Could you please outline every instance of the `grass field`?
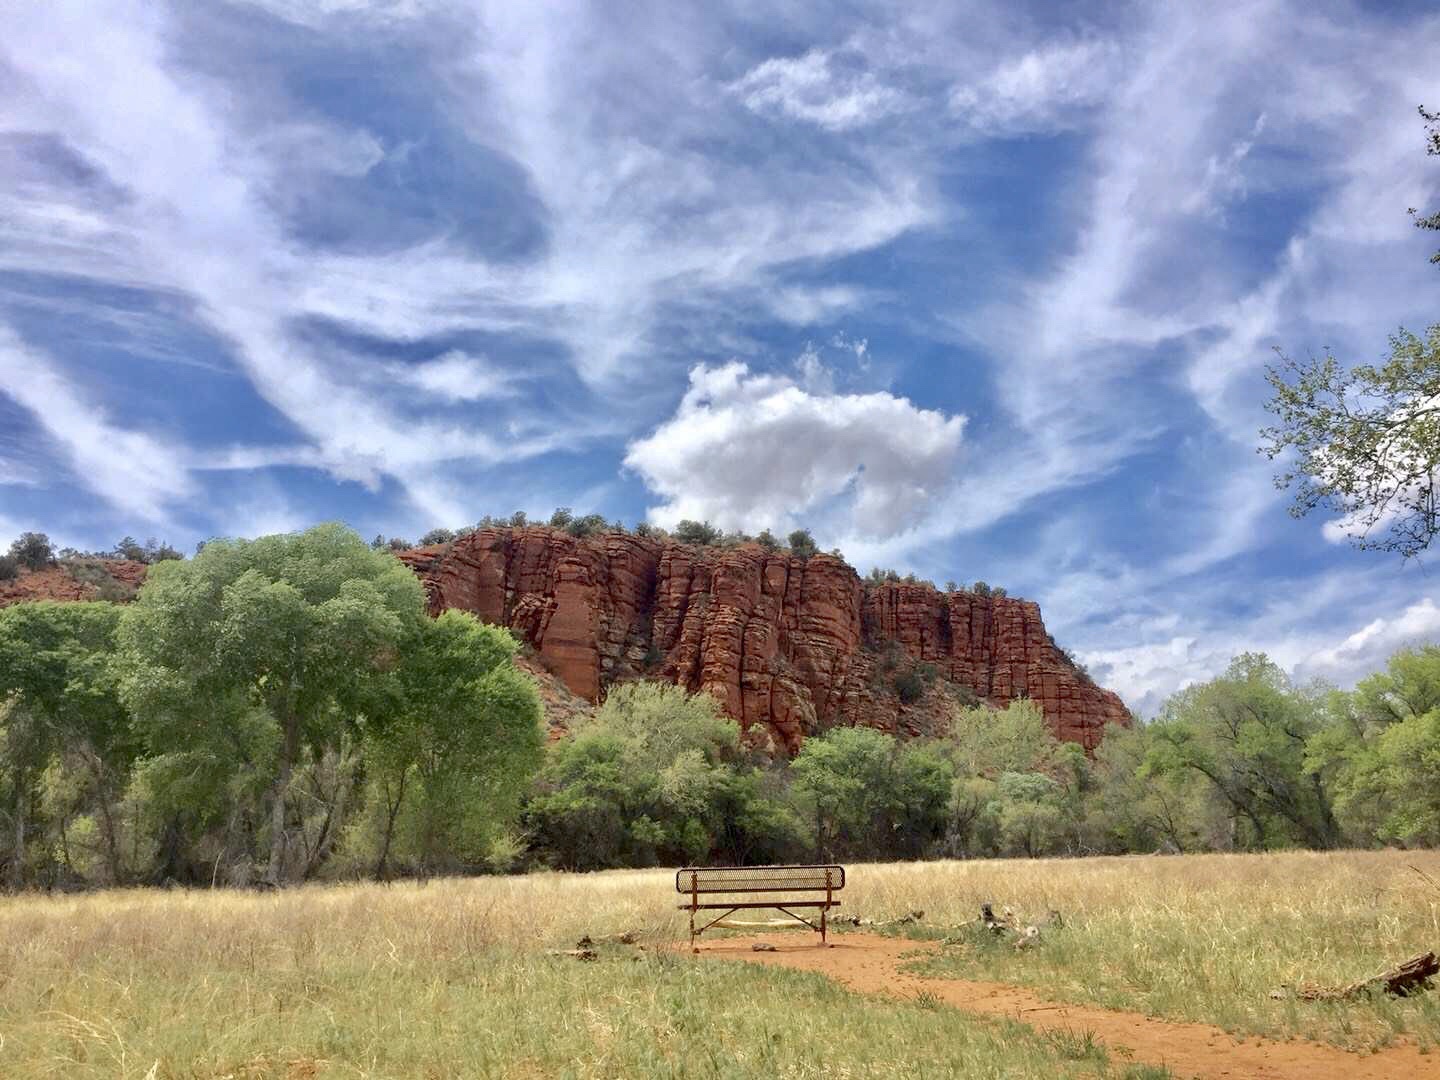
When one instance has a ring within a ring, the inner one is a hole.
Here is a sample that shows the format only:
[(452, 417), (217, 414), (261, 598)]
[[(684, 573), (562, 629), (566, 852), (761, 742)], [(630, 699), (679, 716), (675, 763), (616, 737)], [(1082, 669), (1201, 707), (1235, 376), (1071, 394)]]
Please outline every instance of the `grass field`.
[[(125, 891), (74, 897), (11, 897), (0, 902), (0, 1077), (377, 1076), (1153, 1076), (1162, 1074), (1109, 1059), (1079, 1033), (1069, 1039), (971, 1018), (948, 1008), (856, 996), (815, 975), (702, 960), (658, 947), (684, 935), (669, 872), (646, 871), (307, 888), (272, 895)], [(1067, 925), (1030, 951), (951, 946), (940, 963), (949, 974), (1026, 983), (1050, 995), (1221, 1023), (1237, 1031), (1306, 1033), (1345, 1044), (1382, 1042), (1397, 1034), (1430, 1045), (1440, 1041), (1440, 1014), (1430, 998), (1336, 1006), (1270, 1002), (1265, 993), (1283, 981), (1343, 982), (1440, 943), (1440, 894), (1410, 864), (1440, 881), (1440, 855), (1362, 853), (910, 864), (852, 866), (844, 908), (878, 920), (923, 908), (928, 924), (960, 923), (986, 899), (1033, 916), (1060, 909)], [(611, 948), (594, 964), (548, 954), (587, 933), (595, 937), (637, 930), (647, 948)]]

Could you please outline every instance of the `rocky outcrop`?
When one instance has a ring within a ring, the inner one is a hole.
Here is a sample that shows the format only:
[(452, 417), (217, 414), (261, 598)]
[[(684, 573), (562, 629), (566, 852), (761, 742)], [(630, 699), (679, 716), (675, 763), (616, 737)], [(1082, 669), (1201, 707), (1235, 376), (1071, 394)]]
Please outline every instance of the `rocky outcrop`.
[(21, 569), (16, 578), (0, 581), (0, 607), (27, 601), (48, 600), (60, 601), (125, 600), (132, 598), (144, 581), (149, 566), (143, 563), (127, 559), (90, 559), (68, 560), (37, 570)]
[(1019, 696), (1037, 701), (1058, 736), (1093, 750), (1107, 723), (1129, 724), (1129, 714), (1118, 696), (1091, 683), (1050, 640), (1034, 602), (903, 583), (865, 584), (841, 558), (820, 554), (806, 559), (748, 544), (730, 548), (698, 547), (615, 532), (584, 538), (546, 527), (482, 529), (451, 544), (403, 552), (401, 557), (424, 581), (432, 614), (455, 607), (511, 628), (575, 696), (594, 702), (617, 680), (657, 677), (713, 694), (742, 726), (751, 742), (795, 752), (806, 735), (837, 725), (866, 725), (892, 732), (919, 734), (942, 728), (956, 702), (982, 700), (1001, 707)]

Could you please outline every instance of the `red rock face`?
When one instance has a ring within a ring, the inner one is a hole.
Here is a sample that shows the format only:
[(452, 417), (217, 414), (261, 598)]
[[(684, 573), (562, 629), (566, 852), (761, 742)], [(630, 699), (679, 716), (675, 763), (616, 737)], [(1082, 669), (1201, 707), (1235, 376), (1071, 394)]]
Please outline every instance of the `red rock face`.
[[(57, 565), (38, 570), (24, 570), (13, 580), (0, 582), (0, 607), (22, 602), (43, 600), (66, 601), (83, 601), (101, 598), (101, 589), (93, 582), (80, 580), (63, 565)], [(115, 559), (93, 559), (84, 561), (87, 568), (103, 571), (115, 583), (118, 598), (129, 598), (143, 583), (149, 567), (144, 563)]]
[[(1048, 638), (1036, 603), (899, 583), (866, 586), (843, 560), (822, 554), (804, 560), (749, 544), (727, 549), (697, 547), (617, 533), (579, 539), (557, 529), (486, 528), (447, 545), (405, 551), (400, 556), (424, 581), (432, 615), (454, 607), (513, 629), (572, 693), (594, 702), (613, 681), (659, 677), (715, 696), (754, 743), (796, 752), (806, 735), (837, 725), (865, 725), (892, 732), (916, 735), (943, 727), (960, 687), (999, 707), (1021, 696), (1039, 703), (1057, 736), (1093, 750), (1107, 723), (1130, 724), (1129, 714), (1119, 697), (1084, 678)], [(897, 671), (931, 672), (930, 684), (915, 702), (902, 703), (893, 683)]]

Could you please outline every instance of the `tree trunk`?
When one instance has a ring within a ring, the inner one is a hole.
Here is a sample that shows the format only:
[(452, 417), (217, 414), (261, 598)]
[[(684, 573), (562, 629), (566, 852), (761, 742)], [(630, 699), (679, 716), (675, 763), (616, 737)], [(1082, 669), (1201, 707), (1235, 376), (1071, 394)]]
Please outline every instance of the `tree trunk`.
[(287, 850), (286, 826), (287, 810), (287, 797), (299, 744), (299, 718), (288, 714), (284, 720), (284, 726), (278, 771), (272, 790), (270, 851), (265, 881), (270, 885), (277, 887), (283, 883)]
[(17, 892), (24, 886), (24, 867), (27, 800), (23, 775), (17, 774), (16, 781), (16, 802), (14, 814), (13, 853), (10, 871), (10, 887)]
[(103, 765), (92, 752), (82, 751), (94, 779), (101, 814), (102, 834), (105, 850), (105, 861), (112, 885), (120, 885), (122, 876), (117, 835), (105, 779)]
[(388, 870), (388, 856), (391, 845), (394, 827), (404, 796), (408, 770), (401, 771), (397, 794), (393, 802), (389, 804), (381, 851), (377, 864), (375, 874), (377, 881), (385, 881)]
[(335, 785), (327, 802), (326, 815), (315, 844), (306, 861), (304, 876), (308, 881), (329, 856), (343, 829), (348, 796), (354, 785), (361, 757), (358, 753), (347, 759), (343, 748), (338, 752), (335, 767)]

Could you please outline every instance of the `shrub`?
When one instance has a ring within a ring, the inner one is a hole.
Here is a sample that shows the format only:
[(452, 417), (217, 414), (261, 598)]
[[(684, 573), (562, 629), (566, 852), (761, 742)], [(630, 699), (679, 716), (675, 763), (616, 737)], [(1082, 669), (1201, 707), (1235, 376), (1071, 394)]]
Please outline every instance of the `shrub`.
[(972, 591), (977, 595), (982, 596), (987, 596), (991, 595), (991, 588), (985, 581), (976, 581), (972, 587)]
[(756, 538), (757, 542), (768, 551), (774, 551), (778, 549), (780, 545), (778, 539), (773, 534), (770, 529), (766, 528)]
[(569, 507), (559, 507), (552, 514), (548, 523), (551, 528), (567, 528), (573, 517), (573, 513)]
[(923, 677), (920, 672), (912, 669), (897, 674), (892, 681), (897, 694), (902, 702), (906, 704), (911, 704), (919, 700), (925, 691), (926, 685)]
[(163, 544), (153, 537), (148, 539), (142, 546), (135, 538), (127, 535), (118, 542), (112, 552), (92, 556), (84, 553), (74, 552), (67, 549), (71, 555), (89, 557), (105, 557), (109, 556), (150, 565), (161, 561), (182, 559), (183, 555), (176, 549), (167, 543)]
[(522, 510), (513, 513), (509, 520), (509, 525), (514, 528), (524, 528), (527, 524), (527, 514)]
[(945, 591), (948, 593), (959, 591), (959, 585), (953, 580), (947, 580), (945, 584)]
[(642, 521), (637, 523), (633, 531), (636, 536), (649, 538), (655, 535), (655, 528), (647, 522)]
[(428, 531), (420, 537), (419, 544), (423, 546), (427, 546), (453, 542), (457, 537), (457, 533), (447, 528), (438, 527)]
[(21, 565), (33, 570), (43, 569), (55, 561), (54, 548), (47, 534), (35, 532), (25, 532), (12, 543), (9, 554)]
[(672, 534), (674, 539), (682, 543), (700, 545), (715, 545), (723, 538), (721, 532), (707, 521), (698, 522), (690, 519), (680, 520)]
[(0, 581), (14, 580), (18, 575), (20, 566), (19, 560), (12, 555), (0, 555)]
[(598, 514), (588, 514), (578, 518), (573, 518), (564, 526), (571, 535), (578, 537), (587, 537), (604, 531), (609, 527), (605, 518)]
[(801, 528), (791, 532), (788, 537), (788, 544), (793, 554), (803, 559), (807, 559), (818, 552), (818, 547), (812, 535), (808, 529)]

